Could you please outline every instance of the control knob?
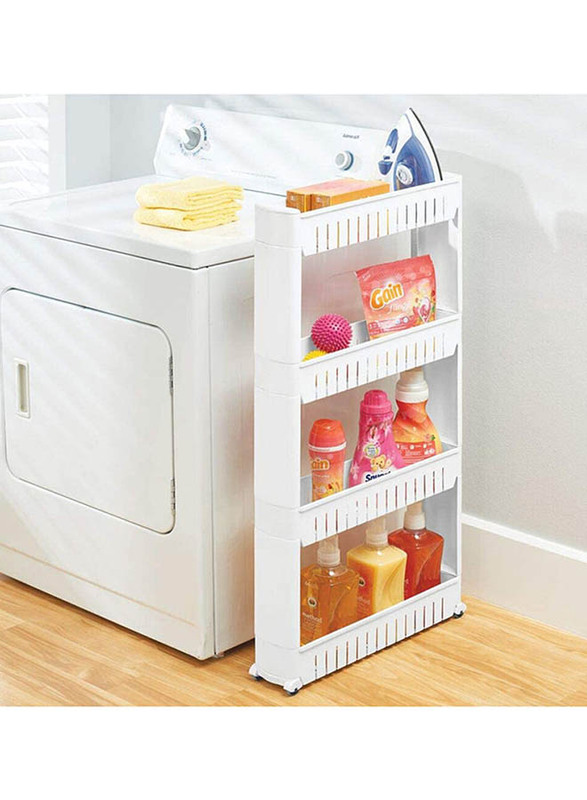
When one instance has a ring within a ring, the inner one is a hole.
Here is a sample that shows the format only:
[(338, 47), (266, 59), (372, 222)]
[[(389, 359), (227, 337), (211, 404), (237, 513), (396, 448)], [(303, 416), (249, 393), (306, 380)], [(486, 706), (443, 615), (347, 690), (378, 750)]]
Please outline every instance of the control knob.
[(341, 151), (336, 155), (335, 159), (335, 163), (338, 168), (343, 171), (349, 170), (353, 163), (354, 159), (353, 154), (348, 151)]
[(204, 138), (204, 134), (200, 126), (197, 125), (184, 130), (186, 137), (182, 143), (185, 150), (192, 152), (200, 148), (202, 141)]

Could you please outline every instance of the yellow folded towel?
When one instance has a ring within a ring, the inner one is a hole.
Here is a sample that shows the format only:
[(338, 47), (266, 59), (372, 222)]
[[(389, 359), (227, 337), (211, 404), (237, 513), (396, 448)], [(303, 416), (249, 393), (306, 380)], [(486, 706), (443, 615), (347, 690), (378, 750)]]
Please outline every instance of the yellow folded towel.
[(183, 180), (145, 185), (136, 192), (136, 199), (139, 206), (150, 208), (174, 209), (190, 211), (205, 210), (213, 205), (226, 203), (242, 198), (243, 192), (242, 187), (231, 185), (221, 181), (200, 176), (195, 176)]
[(241, 207), (241, 203), (235, 199), (223, 200), (218, 200), (213, 197), (208, 200), (199, 202), (191, 207), (180, 209), (170, 205), (160, 206), (147, 206), (141, 205), (140, 208), (149, 208), (154, 210), (158, 208), (187, 212), (194, 214), (198, 213), (200, 214), (211, 215), (217, 213), (222, 213), (228, 210), (234, 210), (239, 211)]
[(234, 203), (223, 211), (205, 212), (194, 212), (163, 208), (138, 208), (134, 214), (135, 221), (143, 224), (189, 231), (194, 231), (226, 224), (237, 220), (238, 204)]

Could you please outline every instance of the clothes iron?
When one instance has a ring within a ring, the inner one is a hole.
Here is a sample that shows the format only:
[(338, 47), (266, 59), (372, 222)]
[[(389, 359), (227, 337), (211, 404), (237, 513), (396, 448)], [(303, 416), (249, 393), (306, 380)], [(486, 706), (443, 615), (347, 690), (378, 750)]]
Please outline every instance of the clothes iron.
[(397, 125), (390, 133), (379, 164), (379, 172), (390, 180), (392, 191), (442, 180), (442, 171), (433, 146), (422, 124), (413, 109), (409, 108), (401, 117)]

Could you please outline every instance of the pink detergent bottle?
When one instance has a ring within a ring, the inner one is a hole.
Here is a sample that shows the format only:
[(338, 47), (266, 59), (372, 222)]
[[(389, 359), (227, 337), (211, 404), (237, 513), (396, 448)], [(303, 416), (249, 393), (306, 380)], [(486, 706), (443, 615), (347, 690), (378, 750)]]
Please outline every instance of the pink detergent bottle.
[(386, 475), (392, 471), (404, 467), (405, 463), (395, 443), (392, 426), (393, 418), (392, 405), (386, 393), (381, 390), (370, 390), (365, 394), (360, 406), (359, 436), (351, 467), (349, 485), (352, 486), (368, 482)]

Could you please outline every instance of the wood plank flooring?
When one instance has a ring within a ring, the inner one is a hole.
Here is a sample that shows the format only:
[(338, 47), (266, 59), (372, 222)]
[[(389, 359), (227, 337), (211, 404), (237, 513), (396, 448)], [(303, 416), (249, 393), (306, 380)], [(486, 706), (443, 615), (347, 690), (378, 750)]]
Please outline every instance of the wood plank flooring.
[(468, 611), (461, 620), (451, 620), (304, 688), (297, 696), (289, 698), (279, 687), (252, 680), (246, 672), (254, 658), (252, 643), (240, 646), (221, 659), (200, 662), (10, 579), (0, 576), (0, 705), (41, 706), (379, 706), (487, 706), (583, 706), (587, 705), (587, 640), (548, 627), (468, 597)]

